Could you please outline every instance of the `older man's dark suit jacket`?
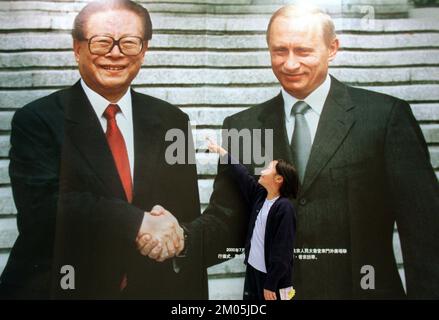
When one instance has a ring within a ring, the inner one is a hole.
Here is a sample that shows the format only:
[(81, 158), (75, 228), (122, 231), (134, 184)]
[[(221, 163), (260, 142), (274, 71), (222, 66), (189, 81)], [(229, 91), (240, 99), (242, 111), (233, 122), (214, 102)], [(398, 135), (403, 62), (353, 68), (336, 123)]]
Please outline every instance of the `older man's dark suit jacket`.
[[(407, 103), (390, 96), (347, 86), (332, 78), (331, 88), (323, 109), (307, 167), (304, 180), (295, 203), (297, 223), (295, 247), (304, 251), (296, 253), (293, 276), (298, 298), (402, 298), (406, 296), (399, 275), (392, 248), (392, 237), (396, 221), (401, 241), (407, 287), (407, 296), (413, 298), (439, 297), (439, 244), (437, 237), (439, 226), (439, 186), (430, 162), (428, 149), (420, 129)], [(225, 119), (223, 129), (274, 129), (274, 159), (282, 158), (292, 160), (285, 128), (282, 94), (268, 101)], [(230, 182), (230, 178), (220, 165), (211, 201), (215, 207), (221, 206), (231, 217), (233, 212), (244, 215), (245, 207), (235, 194), (239, 194)], [(362, 266), (373, 266), (375, 273), (374, 289), (363, 290), (361, 278), (372, 274), (368, 271), (362, 274)], [(310, 255), (314, 249), (319, 250), (315, 255), (316, 259), (298, 259), (299, 254)], [(346, 253), (328, 253), (323, 254), (321, 249), (345, 249)], [(253, 171), (254, 163), (247, 166)]]
[[(159, 263), (140, 255), (135, 246), (135, 240), (145, 211), (149, 211), (155, 204), (160, 204), (174, 214), (180, 223), (192, 221), (200, 215), (196, 168), (194, 162), (194, 152), (191, 134), (188, 130), (188, 116), (175, 107), (161, 100), (132, 91), (132, 99), (135, 160), (133, 190), (134, 196), (131, 205), (127, 201), (105, 135), (92, 108), (78, 83), (72, 88), (55, 97), (65, 110), (64, 142), (62, 147), (60, 193), (55, 243), (54, 270), (55, 277), (53, 285), (56, 298), (101, 298), (198, 299), (207, 298), (207, 282), (206, 271), (202, 264), (201, 243), (191, 251), (190, 268), (183, 268), (179, 273), (175, 272), (172, 259)], [(171, 129), (180, 131), (184, 136), (182, 153), (184, 157), (183, 164), (171, 164), (165, 158), (167, 147), (174, 142), (174, 137), (167, 138), (166, 134)], [(75, 290), (61, 290), (59, 283), (62, 276), (59, 271), (63, 265), (72, 265), (75, 269)], [(121, 295), (119, 288), (124, 273), (128, 278), (128, 285)]]
[[(61, 298), (203, 298), (207, 298), (207, 277), (201, 261), (202, 238), (192, 242), (191, 257), (181, 259), (181, 270), (178, 274), (173, 271), (172, 260), (160, 264), (136, 253), (134, 243), (144, 212), (159, 203), (171, 211), (180, 222), (189, 222), (199, 216), (199, 202), (195, 164), (169, 165), (164, 160), (166, 148), (171, 142), (165, 141), (165, 133), (169, 128), (178, 129), (191, 141), (183, 152), (186, 157), (193, 157), (194, 152), (187, 124), (188, 117), (176, 108), (161, 100), (132, 91), (135, 160), (134, 177), (134, 198), (132, 204), (127, 203), (106, 139), (99, 122), (79, 82), (72, 87), (35, 101), (17, 111), (12, 123), (10, 172), (15, 201), (17, 206), (19, 234), (2, 277), (2, 293), (7, 298), (49, 298), (51, 276), (54, 297)], [(72, 265), (75, 269), (75, 290), (60, 290), (60, 269), (62, 265)], [(128, 276), (128, 286), (122, 295), (119, 290), (120, 278), (125, 272)], [(53, 255), (55, 228), (56, 232), (56, 247), (54, 262)]]
[(57, 103), (56, 95), (37, 100), (16, 111), (11, 124), (11, 143), (9, 172), (14, 200), (17, 210), (17, 225), (19, 234), (12, 249), (6, 266), (1, 276), (0, 292), (0, 298), (11, 299), (45, 299), (49, 297), (53, 253), (53, 245), (59, 186), (59, 168), (62, 142), (63, 138), (63, 107)]

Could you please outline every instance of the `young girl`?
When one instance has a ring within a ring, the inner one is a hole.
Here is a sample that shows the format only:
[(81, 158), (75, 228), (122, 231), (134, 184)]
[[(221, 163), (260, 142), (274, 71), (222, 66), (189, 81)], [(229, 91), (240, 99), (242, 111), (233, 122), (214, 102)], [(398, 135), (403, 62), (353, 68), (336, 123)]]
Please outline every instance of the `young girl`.
[(244, 287), (244, 300), (262, 300), (291, 299), (294, 292), (292, 285), (293, 244), (295, 229), (295, 211), (289, 198), (296, 197), (298, 186), (298, 177), (296, 171), (292, 165), (283, 160), (274, 160), (261, 173), (258, 182), (250, 175), (245, 166), (238, 163), (225, 149), (208, 139), (208, 151), (219, 153), (223, 162), (228, 164), (247, 204), (251, 208), (249, 224), (245, 247), (245, 262), (247, 266)]

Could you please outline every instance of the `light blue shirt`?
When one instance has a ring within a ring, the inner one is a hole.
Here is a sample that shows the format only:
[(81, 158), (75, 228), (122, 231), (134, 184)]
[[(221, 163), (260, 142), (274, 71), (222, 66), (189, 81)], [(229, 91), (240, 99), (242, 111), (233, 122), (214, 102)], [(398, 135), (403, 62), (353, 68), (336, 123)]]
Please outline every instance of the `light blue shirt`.
[(270, 200), (266, 199), (259, 213), (254, 227), (252, 236), (251, 240), (251, 244), (248, 262), (252, 267), (261, 272), (267, 273), (265, 262), (265, 234), (266, 224), (268, 216), (270, 209), (274, 203), (279, 197)]

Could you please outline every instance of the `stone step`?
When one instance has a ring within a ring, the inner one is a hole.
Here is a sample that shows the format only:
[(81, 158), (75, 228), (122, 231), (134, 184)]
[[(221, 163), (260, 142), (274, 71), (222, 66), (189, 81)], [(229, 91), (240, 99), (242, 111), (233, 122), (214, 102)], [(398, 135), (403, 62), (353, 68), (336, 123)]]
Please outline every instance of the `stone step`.
[(9, 255), (9, 251), (2, 251), (4, 252), (0, 252), (0, 274), (2, 273), (6, 265)]
[[(158, 13), (151, 16), (154, 30), (158, 33), (171, 32), (175, 33), (176, 29), (180, 32), (223, 32), (227, 33), (234, 32), (257, 32), (264, 33), (269, 22), (270, 14), (265, 15), (249, 14), (244, 15), (234, 14), (223, 15), (217, 14), (207, 14), (177, 15), (173, 13), (167, 14)], [(37, 30), (47, 32), (47, 30), (58, 31), (69, 31), (72, 27), (73, 21), (76, 13), (70, 12), (61, 14), (57, 13), (43, 12), (14, 12), (13, 14), (4, 11), (0, 13), (0, 24), (4, 31), (25, 30)], [(437, 31), (439, 28), (439, 21), (429, 21), (413, 19), (370, 19), (364, 18), (337, 18), (333, 19), (337, 31), (384, 32), (402, 32)]]
[[(0, 135), (0, 157), (8, 157), (9, 155), (10, 144), (9, 139), (10, 141), (10, 136), (8, 135)], [(0, 186), (0, 198), (2, 195), (2, 189)], [(0, 207), (1, 205), (1, 200), (0, 202)]]
[[(249, 105), (260, 103), (278, 94), (280, 89), (278, 85), (273, 86), (255, 87), (234, 87), (225, 89), (218, 87), (184, 88), (146, 88), (140, 87), (137, 89), (139, 92), (153, 95), (175, 104), (182, 105), (194, 105), (198, 104), (207, 105), (214, 105), (220, 103), (227, 105)], [(392, 95), (408, 101), (439, 101), (439, 85), (435, 84), (427, 84), (423, 85), (418, 85), (377, 86), (361, 86), (364, 88)]]
[[(278, 81), (270, 68), (260, 69), (209, 69), (205, 68), (195, 69), (154, 69), (150, 70), (146, 69), (141, 70), (133, 82), (134, 86), (168, 86), (175, 87), (187, 85), (202, 86), (207, 85), (225, 87), (225, 91), (230, 86), (248, 86), (277, 85)], [(343, 82), (349, 84), (357, 85), (372, 84), (407, 84), (420, 82), (425, 83), (436, 83), (439, 79), (439, 66), (437, 67), (412, 67), (390, 68), (355, 68), (339, 67), (330, 69), (331, 74)], [(2, 89), (35, 88), (66, 87), (75, 83), (80, 77), (78, 70), (32, 70), (30, 71), (0, 71), (0, 81)]]
[(7, 216), (16, 214), (17, 212), (12, 196), (12, 190), (10, 186), (6, 186), (8, 187), (0, 187), (0, 217), (3, 216)]
[[(250, 13), (267, 14), (271, 14), (281, 6), (288, 3), (287, 1), (269, 1), (265, 0), (256, 2), (244, 1), (236, 1), (222, 2), (214, 1), (181, 1), (170, 3), (166, 1), (139, 1), (152, 13), (164, 12), (169, 13), (187, 14), (202, 13), (233, 14), (241, 13), (246, 14)], [(318, 2), (319, 6), (326, 9), (331, 15), (358, 16), (363, 16), (368, 12), (372, 10), (377, 17), (399, 16), (406, 17), (409, 9), (408, 0), (378, 1), (354, 1), (352, 0), (347, 3), (339, 2), (334, 2), (330, 3), (323, 1)], [(4, 1), (0, 6), (0, 11), (45, 11), (57, 13), (72, 12), (78, 12), (86, 3), (81, 1), (62, 3), (42, 1)]]
[(208, 285), (209, 293), (209, 300), (222, 300), (220, 301), (229, 300), (243, 300), (244, 276), (237, 277), (230, 275), (226, 277), (209, 277)]
[[(280, 89), (278, 85), (268, 85), (263, 87), (232, 87), (228, 88), (216, 87), (158, 87), (154, 88), (136, 87), (136, 91), (154, 96), (179, 106), (239, 106), (237, 107), (255, 105), (271, 98), (279, 93)], [(437, 103), (439, 100), (439, 84), (415, 84), (413, 85), (375, 86), (360, 86), (364, 88), (396, 96), (409, 102), (426, 103)], [(55, 89), (28, 89), (24, 90), (0, 90), (0, 109), (16, 109), (38, 98), (43, 97), (55, 91)]]
[(411, 104), (412, 110), (414, 115), (418, 121), (426, 121), (430, 122), (437, 121), (438, 118), (439, 120), (439, 104), (425, 104), (422, 103), (418, 104)]
[(10, 183), (9, 172), (8, 173), (9, 160), (7, 159), (1, 159), (0, 162), (0, 184), (8, 184)]
[(15, 218), (0, 218), (0, 250), (3, 249), (11, 248), (13, 245), (18, 235), (18, 232)]
[[(147, 54), (146, 60), (135, 82), (153, 81), (152, 85), (158, 82), (155, 78), (164, 79), (159, 82), (174, 85), (189, 83), (196, 81), (201, 84), (228, 83), (232, 82), (231, 76), (241, 73), (247, 75), (240, 81), (267, 81), (267, 79), (274, 79), (271, 70), (269, 53), (261, 51), (257, 52), (162, 52), (152, 51)], [(439, 49), (424, 50), (391, 51), (385, 52), (362, 52), (340, 51), (335, 59), (330, 65), (331, 70), (345, 69), (349, 78), (351, 72), (352, 77), (356, 77), (355, 72), (371, 72), (376, 74), (381, 71), (384, 77), (387, 72), (395, 74), (403, 74), (415, 67), (413, 77), (422, 78), (422, 71), (426, 70), (438, 79), (437, 69), (439, 65)], [(24, 52), (20, 53), (0, 53), (0, 72), (5, 71), (11, 74), (23, 74), (29, 82), (29, 72), (65, 73), (74, 78), (70, 82), (75, 81), (78, 77), (77, 67), (71, 52)], [(175, 75), (176, 71), (184, 76)], [(421, 76), (415, 75), (421, 71)], [(8, 84), (2, 81), (0, 85)]]
[(11, 128), (11, 122), (13, 115), (16, 112), (14, 111), (0, 111), (0, 131), (9, 131)]
[(218, 275), (228, 273), (245, 273), (244, 256), (244, 254), (240, 254), (234, 258), (223, 262), (209, 268), (208, 269), (208, 274), (212, 276), (213, 275)]
[[(221, 127), (225, 117), (232, 115), (243, 110), (248, 109), (243, 107), (217, 107), (213, 108), (205, 107), (185, 107), (181, 109), (189, 115), (192, 125), (201, 126), (214, 126)], [(439, 104), (434, 103), (430, 104), (411, 104), (412, 110), (417, 120), (423, 122), (431, 122), (439, 119)], [(6, 131), (8, 127), (4, 126)]]
[[(159, 34), (155, 35), (149, 44), (149, 49), (155, 51), (164, 49), (187, 50), (251, 50), (266, 50), (267, 46), (265, 34), (246, 34), (239, 33), (230, 35), (218, 34)], [(407, 31), (402, 31), (398, 33), (384, 34), (357, 34), (339, 33), (339, 37), (342, 50), (369, 49), (405, 49), (423, 47), (438, 47), (439, 33), (424, 32), (414, 33), (407, 33)], [(2, 51), (11, 50), (17, 51), (18, 50), (71, 50), (72, 46), (72, 38), (68, 33), (14, 32), (2, 34)]]
[[(277, 85), (278, 81), (270, 68), (260, 69), (209, 69), (205, 68), (197, 69), (154, 69), (150, 70), (146, 68), (141, 70), (133, 82), (134, 86), (157, 86), (161, 85), (177, 86), (188, 85), (201, 86), (205, 85), (223, 87), (227, 90), (229, 86), (248, 86)], [(370, 68), (359, 68), (335, 67), (330, 69), (331, 74), (344, 83), (356, 85), (373, 84), (391, 84), (434, 83), (438, 82), (439, 66), (437, 67)], [(78, 70), (33, 70), (31, 71), (0, 71), (0, 81), (2, 89), (13, 88), (63, 87), (73, 85), (80, 77)]]
[(198, 179), (198, 185), (200, 196), (200, 204), (205, 205), (209, 203), (209, 200), (212, 193), (213, 187), (213, 181), (215, 181), (211, 178), (207, 178), (209, 179)]

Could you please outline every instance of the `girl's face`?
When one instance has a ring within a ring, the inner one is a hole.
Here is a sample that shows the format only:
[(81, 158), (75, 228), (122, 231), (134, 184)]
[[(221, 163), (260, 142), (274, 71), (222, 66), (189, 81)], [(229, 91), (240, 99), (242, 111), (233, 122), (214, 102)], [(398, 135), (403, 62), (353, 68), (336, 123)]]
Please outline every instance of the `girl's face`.
[(272, 189), (275, 188), (280, 188), (280, 183), (278, 182), (282, 182), (282, 177), (278, 175), (276, 169), (277, 161), (276, 160), (272, 161), (271, 161), (267, 168), (261, 171), (261, 175), (258, 181), (263, 187), (267, 189), (268, 188)]

